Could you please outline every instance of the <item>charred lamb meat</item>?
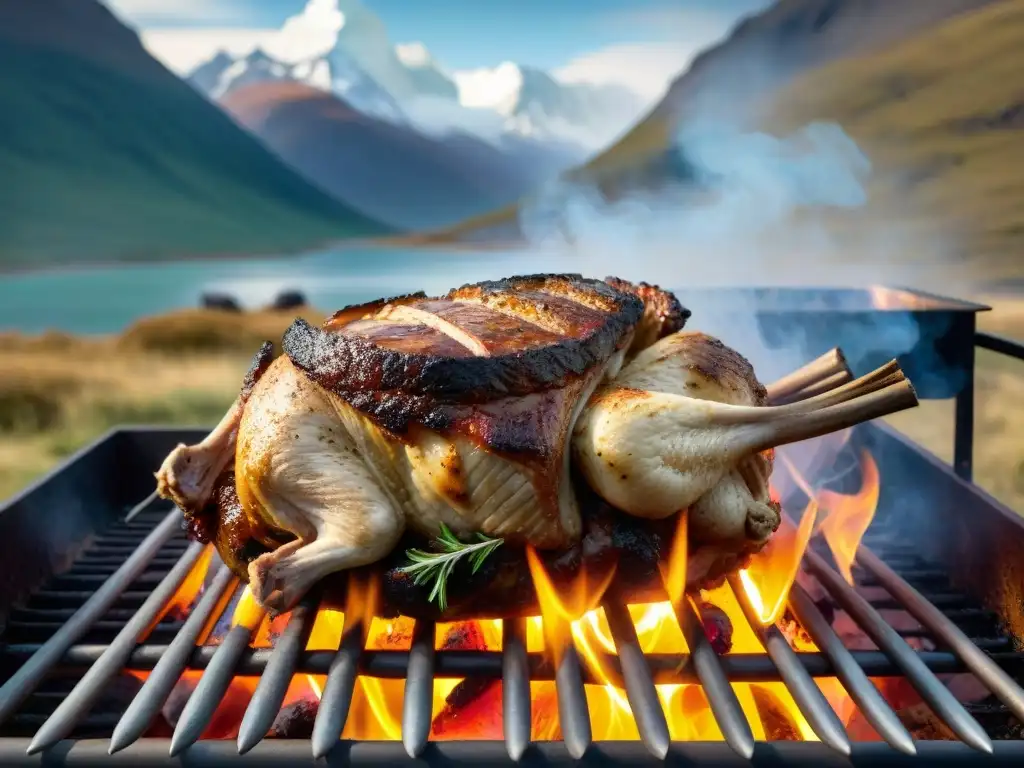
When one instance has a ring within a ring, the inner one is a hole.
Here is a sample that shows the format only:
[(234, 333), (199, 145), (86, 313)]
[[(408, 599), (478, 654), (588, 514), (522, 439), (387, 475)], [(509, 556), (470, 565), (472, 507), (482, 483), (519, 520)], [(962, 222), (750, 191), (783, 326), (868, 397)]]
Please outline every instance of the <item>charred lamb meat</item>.
[[(556, 584), (591, 569), (619, 568), (618, 588), (640, 594), (658, 589), (658, 568), (681, 512), (686, 510), (693, 543), (687, 583), (699, 588), (739, 567), (779, 526), (779, 508), (767, 495), (773, 447), (845, 428), (916, 404), (915, 392), (894, 363), (862, 378), (809, 397), (788, 390), (786, 405), (773, 405), (747, 360), (708, 335), (681, 331), (689, 314), (672, 295), (647, 284), (590, 280), (574, 275), (540, 275), (464, 286), (436, 299), (419, 294), (342, 310), (317, 329), (298, 319), (284, 335), (284, 355), (272, 362), (268, 345), (259, 353), (238, 399), (212, 434), (199, 445), (176, 447), (158, 473), (159, 491), (182, 508), (197, 538), (213, 540), (226, 563), (248, 582), (256, 599), (272, 611), (286, 610), (317, 582), (344, 582), (331, 574), (375, 565), (384, 569), (384, 608), (416, 616), (510, 615), (535, 609), (525, 547), (537, 549)], [(428, 600), (433, 591), (413, 577), (407, 552), (435, 539), (487, 544), (488, 557), (463, 563), (441, 604)], [(822, 383), (809, 379), (804, 394)]]

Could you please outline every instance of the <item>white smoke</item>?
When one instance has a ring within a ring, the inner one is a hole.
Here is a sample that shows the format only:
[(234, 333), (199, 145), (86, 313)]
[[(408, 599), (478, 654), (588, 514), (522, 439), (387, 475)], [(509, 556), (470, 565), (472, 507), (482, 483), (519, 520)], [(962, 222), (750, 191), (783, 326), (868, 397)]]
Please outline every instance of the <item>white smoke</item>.
[[(888, 223), (850, 227), (838, 234), (834, 222), (866, 211), (873, 164), (852, 138), (836, 123), (816, 122), (785, 136), (746, 131), (729, 122), (697, 121), (680, 126), (672, 152), (656, 161), (656, 175), (623, 186), (630, 192), (575, 183), (554, 183), (521, 208), (520, 226), (533, 247), (560, 270), (577, 271), (596, 278), (612, 275), (635, 281), (646, 280), (675, 290), (693, 314), (687, 327), (714, 335), (749, 358), (766, 384), (825, 352), (798, 330), (781, 339), (765, 337), (764, 299), (750, 293), (707, 290), (764, 286), (859, 287), (882, 284), (928, 287), (927, 272), (901, 258), (907, 252), (926, 252), (933, 265), (938, 250)], [(889, 358), (879, 359), (880, 349), (897, 356), (914, 348), (922, 337), (917, 322), (909, 313), (899, 312), (842, 331), (832, 343), (842, 347), (855, 373), (861, 375)], [(850, 291), (843, 300), (870, 302), (868, 294)], [(831, 301), (811, 291), (804, 294), (800, 301)], [(810, 450), (799, 464), (811, 460), (817, 449)], [(790, 309), (780, 293), (778, 309)]]

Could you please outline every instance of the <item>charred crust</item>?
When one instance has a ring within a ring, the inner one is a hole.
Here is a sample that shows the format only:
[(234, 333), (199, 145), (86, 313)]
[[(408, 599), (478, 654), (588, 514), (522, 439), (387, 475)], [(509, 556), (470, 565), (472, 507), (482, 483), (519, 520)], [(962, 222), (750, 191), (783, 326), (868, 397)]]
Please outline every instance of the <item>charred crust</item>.
[(255, 385), (265, 372), (274, 358), (274, 344), (270, 341), (264, 341), (252, 360), (251, 364), (244, 378), (240, 394), (240, 399), (243, 404), (247, 401)]
[(365, 401), (362, 393), (388, 393), (435, 398), (442, 403), (480, 403), (511, 396), (519, 396), (561, 386), (611, 357), (643, 316), (644, 306), (638, 297), (615, 290), (608, 284), (574, 275), (535, 275), (463, 286), (444, 297), (453, 300), (473, 294), (505, 293), (551, 287), (570, 297), (579, 296), (606, 309), (606, 321), (585, 336), (510, 354), (483, 357), (454, 358), (398, 351), (355, 336), (315, 327), (298, 318), (283, 336), (283, 350), (295, 365), (317, 384), (356, 406), (354, 400)]
[(683, 329), (692, 312), (680, 303), (674, 293), (662, 289), (657, 285), (641, 282), (636, 284), (609, 275), (605, 280), (606, 283), (621, 292), (635, 295), (643, 301), (645, 308), (645, 322), (649, 320), (656, 323), (657, 331), (656, 339), (673, 334)]

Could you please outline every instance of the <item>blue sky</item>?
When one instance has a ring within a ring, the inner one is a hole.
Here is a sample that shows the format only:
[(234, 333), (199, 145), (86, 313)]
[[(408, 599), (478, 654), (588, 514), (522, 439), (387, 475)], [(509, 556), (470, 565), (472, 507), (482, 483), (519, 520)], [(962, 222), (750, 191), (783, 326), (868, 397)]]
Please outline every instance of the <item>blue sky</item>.
[[(763, 0), (363, 0), (365, 4), (383, 20), (394, 42), (421, 41), (447, 68), (462, 69), (493, 66), (504, 59), (546, 68), (560, 67), (575, 58), (609, 46), (625, 43), (688, 41), (694, 29), (712, 24), (731, 25), (738, 17), (768, 4)], [(286, 19), (302, 10), (306, 0), (108, 0), (119, 14), (141, 30), (184, 35), (189, 30), (253, 30), (279, 28)]]

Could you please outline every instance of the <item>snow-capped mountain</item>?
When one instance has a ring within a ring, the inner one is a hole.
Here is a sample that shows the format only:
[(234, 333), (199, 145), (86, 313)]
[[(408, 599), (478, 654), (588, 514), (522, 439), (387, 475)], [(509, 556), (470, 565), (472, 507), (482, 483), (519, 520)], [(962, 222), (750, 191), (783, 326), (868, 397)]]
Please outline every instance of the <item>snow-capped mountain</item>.
[(349, 105), (366, 114), (400, 123), (407, 123), (405, 114), (392, 95), (357, 65), (343, 49), (335, 48), (323, 55), (292, 63), (286, 63), (272, 57), (258, 47), (245, 56), (234, 58), (222, 52), (200, 66), (189, 75), (189, 82), (216, 101), (249, 84), (281, 81), (302, 83), (341, 96)]
[(424, 132), (436, 135), (465, 131), (499, 144), (508, 136), (598, 148), (624, 130), (644, 106), (637, 95), (622, 87), (561, 82), (547, 72), (507, 62), (492, 69), (448, 73), (421, 43), (392, 44), (382, 20), (357, 0), (309, 0), (303, 12), (287, 20), (275, 39), (266, 43), (266, 48), (236, 58), (222, 52), (190, 73), (190, 83), (216, 100), (232, 90), (255, 82), (289, 80), (334, 93), (358, 110), (396, 122), (411, 123)]

